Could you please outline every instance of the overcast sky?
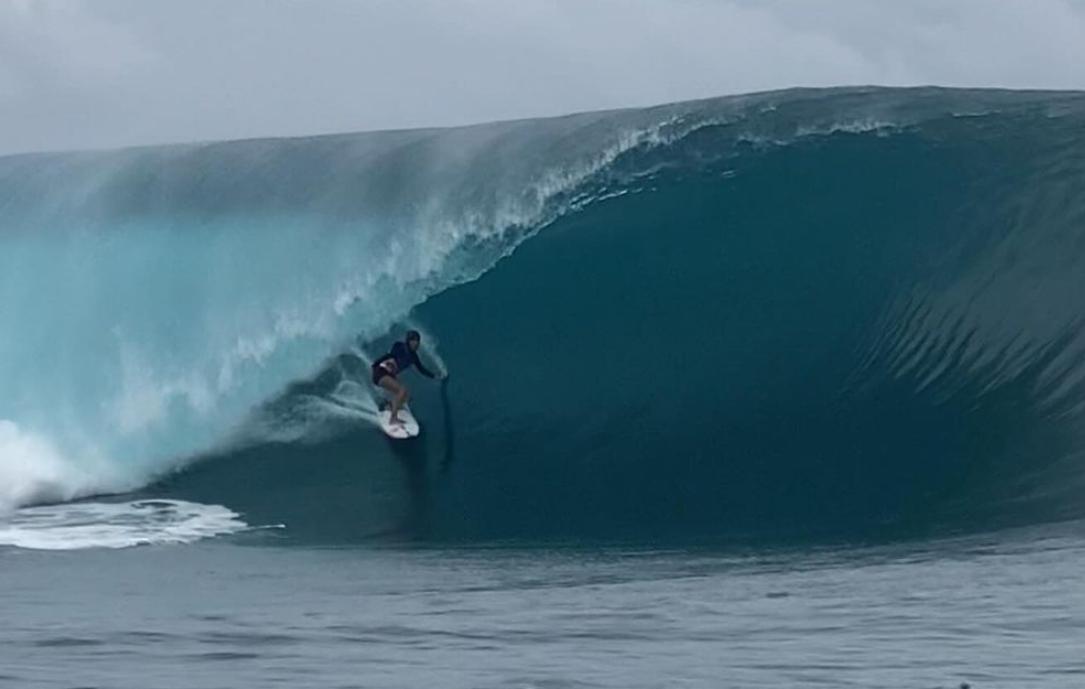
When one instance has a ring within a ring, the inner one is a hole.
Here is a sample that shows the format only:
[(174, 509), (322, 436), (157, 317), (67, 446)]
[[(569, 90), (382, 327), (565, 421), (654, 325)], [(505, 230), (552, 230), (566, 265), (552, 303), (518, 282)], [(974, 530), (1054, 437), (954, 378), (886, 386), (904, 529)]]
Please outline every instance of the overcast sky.
[(654, 103), (799, 85), (924, 84), (1085, 89), (1085, 0), (533, 0), (0, 0), (0, 153), (454, 124)]

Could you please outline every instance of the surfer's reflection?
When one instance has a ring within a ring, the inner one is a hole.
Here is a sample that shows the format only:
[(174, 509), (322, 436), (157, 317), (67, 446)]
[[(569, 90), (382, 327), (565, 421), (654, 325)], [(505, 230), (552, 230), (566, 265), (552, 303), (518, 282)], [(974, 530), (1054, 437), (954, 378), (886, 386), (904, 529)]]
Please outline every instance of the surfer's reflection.
[[(396, 531), (399, 536), (413, 539), (424, 538), (430, 528), (433, 503), (433, 488), (428, 469), (429, 447), (428, 429), (433, 428), (431, 424), (424, 429), (419, 437), (405, 440), (389, 440), (389, 448), (403, 468), (410, 505)], [(441, 381), (440, 396), (443, 414), (442, 451), (439, 467), (441, 476), (446, 474), (451, 468), (455, 458), (453, 417), (448, 392), (448, 378)]]

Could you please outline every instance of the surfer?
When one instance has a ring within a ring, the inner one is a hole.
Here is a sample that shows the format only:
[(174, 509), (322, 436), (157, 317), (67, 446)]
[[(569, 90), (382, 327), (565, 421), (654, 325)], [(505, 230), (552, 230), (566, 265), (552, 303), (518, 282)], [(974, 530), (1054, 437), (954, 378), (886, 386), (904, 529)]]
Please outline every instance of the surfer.
[(396, 342), (389, 353), (379, 358), (372, 366), (372, 379), (374, 384), (392, 394), (391, 405), (390, 423), (399, 425), (403, 423), (398, 416), (398, 411), (409, 401), (409, 392), (405, 386), (397, 380), (397, 374), (414, 365), (422, 375), (432, 379), (443, 378), (425, 368), (418, 357), (417, 351), (420, 345), (421, 335), (417, 330), (409, 330), (404, 341)]

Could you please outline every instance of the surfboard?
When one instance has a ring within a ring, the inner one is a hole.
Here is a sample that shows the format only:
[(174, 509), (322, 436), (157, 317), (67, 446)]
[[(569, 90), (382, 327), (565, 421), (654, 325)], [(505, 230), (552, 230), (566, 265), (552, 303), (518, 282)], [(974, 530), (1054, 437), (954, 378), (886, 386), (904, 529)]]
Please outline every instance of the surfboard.
[(378, 417), (380, 426), (386, 435), (394, 439), (405, 439), (415, 437), (419, 434), (420, 430), (419, 424), (407, 406), (399, 410), (398, 418), (403, 422), (400, 424), (394, 424), (390, 422), (391, 413), (390, 409), (382, 409), (379, 413)]

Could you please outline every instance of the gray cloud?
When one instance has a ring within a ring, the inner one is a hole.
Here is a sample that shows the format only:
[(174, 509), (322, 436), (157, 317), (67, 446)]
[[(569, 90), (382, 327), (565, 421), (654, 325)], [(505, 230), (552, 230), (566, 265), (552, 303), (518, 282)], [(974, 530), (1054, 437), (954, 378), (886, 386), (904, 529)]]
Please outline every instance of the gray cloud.
[(161, 2), (138, 0), (5, 0), (0, 6), (0, 153), (23, 151), (453, 124), (644, 104), (790, 86), (868, 83), (1064, 88), (1085, 88), (1085, 0), (883, 0), (836, 0), (832, 3), (803, 3), (786, 0), (436, 0), (256, 0)]

